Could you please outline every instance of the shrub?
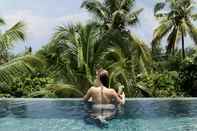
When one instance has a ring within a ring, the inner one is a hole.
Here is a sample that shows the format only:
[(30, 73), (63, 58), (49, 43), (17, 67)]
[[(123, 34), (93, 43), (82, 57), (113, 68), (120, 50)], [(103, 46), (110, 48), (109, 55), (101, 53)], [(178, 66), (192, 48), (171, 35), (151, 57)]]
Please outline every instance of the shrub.
[(137, 84), (142, 87), (144, 87), (140, 89), (143, 90), (143, 95), (145, 91), (146, 92), (146, 96), (149, 95), (147, 96), (157, 97), (155, 96), (162, 97), (173, 97), (177, 96), (177, 88), (176, 86), (178, 74), (176, 71), (169, 71), (171, 72), (167, 72), (160, 74), (162, 73), (156, 73), (158, 72), (151, 73), (148, 75), (144, 75), (137, 78), (138, 80)]
[(186, 93), (186, 95), (193, 96), (197, 96), (197, 83), (196, 85), (197, 77), (197, 66), (196, 59), (197, 57), (194, 57), (194, 59), (189, 58), (187, 59), (182, 63), (182, 67), (179, 73), (179, 79), (178, 77), (179, 87), (180, 91), (182, 91)]
[(40, 72), (34, 72), (36, 73), (28, 74), (24, 74), (23, 76), (16, 78), (13, 80), (12, 84), (10, 84), (8, 89), (11, 89), (6, 93), (8, 93), (15, 97), (27, 97), (31, 96), (32, 93), (37, 92), (45, 88), (46, 88), (47, 84), (52, 83), (50, 82), (54, 82), (52, 81), (54, 80), (49, 77), (48, 77), (46, 73)]

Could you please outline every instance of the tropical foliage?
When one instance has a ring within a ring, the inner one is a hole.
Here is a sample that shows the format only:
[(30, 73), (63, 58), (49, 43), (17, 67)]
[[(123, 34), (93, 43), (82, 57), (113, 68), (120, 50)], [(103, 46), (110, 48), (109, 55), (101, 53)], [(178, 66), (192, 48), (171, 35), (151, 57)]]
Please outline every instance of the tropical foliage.
[(155, 5), (154, 13), (156, 18), (159, 20), (160, 24), (155, 30), (154, 32), (154, 36), (152, 44), (154, 45), (160, 43), (161, 39), (167, 36), (167, 52), (170, 53), (172, 52), (174, 55), (174, 52), (176, 45), (179, 41), (180, 40), (182, 40), (182, 55), (184, 59), (185, 57), (185, 41), (184, 39), (187, 34), (192, 38), (195, 43), (197, 43), (197, 29), (194, 25), (193, 23), (196, 19), (196, 16), (197, 14), (194, 13), (195, 5), (193, 1), (191, 0), (165, 0), (165, 2), (160, 2)]
[[(117, 89), (117, 84), (120, 83), (125, 86), (124, 90), (127, 97), (165, 97), (188, 96), (197, 96), (191, 92), (196, 91), (196, 73), (197, 69), (196, 58), (197, 53), (195, 49), (189, 48), (185, 49), (185, 38), (187, 34), (191, 37), (195, 44), (197, 43), (197, 30), (194, 24), (197, 18), (194, 8), (194, 1), (190, 0), (166, 0), (163, 2), (156, 3), (154, 10), (154, 16), (159, 20), (159, 25), (154, 32), (151, 47), (129, 29), (138, 24), (139, 18), (139, 14), (144, 10), (141, 8), (137, 10), (135, 0), (85, 0), (80, 7), (87, 9), (93, 16), (94, 20), (85, 24), (75, 23), (68, 25), (62, 25), (57, 27), (50, 41), (37, 52), (32, 54), (31, 47), (27, 53), (10, 58), (11, 54), (8, 51), (16, 41), (20, 40), (25, 41), (24, 25), (21, 21), (0, 35), (0, 48), (1, 52), (0, 59), (0, 97), (53, 97), (57, 98), (68, 97), (82, 97), (91, 86), (95, 86), (96, 73), (96, 69), (100, 67), (107, 69), (110, 73), (109, 88)], [(167, 37), (167, 52), (162, 48), (161, 43), (162, 39)], [(176, 44), (182, 39), (182, 49), (176, 48)], [(0, 20), (1, 25), (5, 23), (1, 18)]]
[[(4, 63), (8, 61), (8, 50), (11, 46), (12, 48), (13, 42), (15, 42), (19, 40), (23, 40), (24, 42), (25, 38), (25, 34), (24, 32), (25, 26), (23, 22), (19, 22), (17, 23), (9, 29), (2, 33), (0, 33), (0, 64)], [(0, 19), (0, 25), (4, 25), (6, 24), (3, 19)]]
[[(58, 27), (57, 31), (54, 36), (53, 39), (50, 44), (50, 47), (44, 48), (42, 52), (41, 50), (38, 54), (43, 56), (47, 61), (51, 62), (49, 66), (49, 70), (53, 70), (52, 74), (54, 74), (58, 80), (59, 81), (69, 84), (74, 85), (79, 87), (79, 89), (85, 91), (89, 86), (93, 84), (94, 79), (95, 75), (95, 68), (98, 61), (97, 61), (100, 54), (97, 50), (98, 46), (99, 46), (97, 42), (97, 29), (92, 24), (85, 26), (80, 25), (82, 24), (76, 24), (78, 25), (62, 26)], [(49, 50), (54, 50), (51, 52), (47, 51)], [(57, 55), (56, 52), (60, 52)], [(48, 52), (50, 53), (45, 53)], [(55, 54), (54, 56), (52, 55)]]
[(181, 69), (180, 68), (178, 83), (179, 81), (179, 87), (180, 91), (186, 92), (184, 93), (188, 96), (192, 96), (196, 97), (197, 95), (196, 91), (197, 89), (197, 80), (196, 82), (197, 76), (197, 71), (196, 73), (197, 67), (197, 60), (196, 53), (191, 60), (191, 58), (188, 58), (183, 61), (183, 63)]
[(83, 7), (87, 9), (90, 12), (98, 19), (98, 23), (100, 23), (101, 27), (103, 27), (104, 30), (116, 29), (123, 30), (129, 25), (133, 25), (137, 23), (138, 21), (138, 16), (142, 11), (142, 7), (141, 9), (133, 10), (133, 9), (135, 5), (135, 0), (105, 0), (101, 1), (97, 0), (86, 0), (82, 3), (81, 7)]

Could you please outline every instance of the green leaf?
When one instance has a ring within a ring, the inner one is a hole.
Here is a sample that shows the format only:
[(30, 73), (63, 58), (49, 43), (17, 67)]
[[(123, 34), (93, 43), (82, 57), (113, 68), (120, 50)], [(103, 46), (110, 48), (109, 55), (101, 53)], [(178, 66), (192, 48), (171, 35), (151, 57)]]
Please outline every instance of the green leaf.
[(162, 10), (165, 6), (166, 4), (164, 2), (160, 2), (156, 4), (154, 8), (154, 14), (156, 15), (158, 11)]
[(12, 27), (4, 33), (0, 35), (0, 48), (1, 50), (8, 49), (11, 45), (12, 47), (13, 42), (18, 41), (16, 40), (20, 40), (24, 41), (25, 39), (25, 35), (24, 31), (25, 27), (24, 29), (25, 26), (23, 22), (19, 22), (17, 23)]
[(43, 67), (43, 61), (38, 58), (34, 56), (22, 56), (24, 57), (20, 57), (9, 62), (5, 64), (0, 65), (0, 82), (6, 82), (7, 84), (12, 83), (14, 78), (16, 77), (20, 77), (22, 75), (26, 73), (30, 73), (36, 70), (37, 69), (39, 69)]

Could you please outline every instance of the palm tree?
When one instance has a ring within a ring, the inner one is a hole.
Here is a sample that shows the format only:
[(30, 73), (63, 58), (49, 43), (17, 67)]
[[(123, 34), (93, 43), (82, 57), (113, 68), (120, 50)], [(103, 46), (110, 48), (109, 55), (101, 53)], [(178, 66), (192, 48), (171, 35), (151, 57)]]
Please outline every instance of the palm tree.
[(188, 33), (193, 40), (197, 45), (197, 29), (193, 24), (193, 20), (194, 22), (197, 18), (197, 14), (194, 13), (194, 1), (190, 0), (165, 0), (165, 2), (157, 3), (155, 6), (154, 12), (155, 16), (159, 21), (160, 19), (160, 25), (154, 30), (154, 34), (153, 43), (152, 41), (153, 46), (158, 43), (160, 43), (161, 39), (167, 36), (168, 45), (167, 46), (167, 52), (171, 52), (174, 53), (175, 46), (181, 38), (182, 42), (182, 57), (185, 58), (185, 49), (184, 51), (185, 42), (184, 38)]
[[(4, 63), (6, 62), (8, 58), (7, 59), (8, 52), (7, 52), (9, 48), (13, 45), (13, 43), (19, 40), (20, 40), (24, 41), (25, 39), (25, 34), (24, 32), (25, 26), (23, 22), (19, 22), (17, 23), (9, 29), (2, 33), (0, 33), (0, 53), (1, 51), (0, 56), (0, 64)], [(3, 19), (0, 19), (0, 24), (1, 26), (6, 24)]]
[(52, 74), (54, 74), (58, 82), (60, 82), (76, 86), (85, 92), (90, 86), (94, 84), (95, 72), (98, 61), (99, 55), (102, 54), (98, 52), (98, 49), (100, 49), (100, 46), (98, 42), (97, 43), (98, 37), (98, 28), (94, 25), (96, 24), (89, 23), (91, 24), (83, 25), (79, 24), (64, 26), (59, 26), (52, 39), (52, 40), (47, 47), (42, 51), (37, 54), (43, 56), (44, 56), (47, 62), (50, 62), (49, 66), (49, 70), (53, 70)]
[(82, 5), (80, 6), (85, 8), (99, 19), (99, 22), (104, 29), (106, 30), (110, 29), (114, 29), (125, 30), (127, 26), (136, 24), (138, 20), (138, 16), (142, 10), (143, 9), (139, 9), (134, 11), (131, 9), (134, 8), (135, 4), (135, 0), (105, 0), (102, 2), (98, 0), (85, 0), (82, 4)]
[(100, 35), (100, 39), (99, 41), (100, 47), (106, 47), (97, 50), (103, 50), (101, 62), (100, 65), (104, 64), (103, 66), (110, 70), (111, 74), (110, 80), (112, 83), (117, 80), (122, 82), (127, 88), (127, 92), (126, 90), (128, 96), (134, 96), (136, 91), (135, 87), (136, 85), (135, 80), (135, 76), (140, 73), (147, 73), (147, 68), (151, 61), (150, 57), (150, 53), (148, 48), (143, 41), (138, 38), (132, 33), (130, 32), (128, 27), (134, 25), (138, 23), (138, 16), (142, 11), (144, 9), (140, 9), (133, 11), (135, 4), (135, 0), (105, 0), (101, 2), (96, 0), (87, 0), (82, 3), (82, 7), (84, 7), (90, 12), (94, 14), (98, 19), (101, 26), (102, 31)]
[[(132, 97), (136, 95), (136, 82), (135, 80), (137, 75), (141, 73), (148, 73), (147, 69), (151, 62), (150, 51), (149, 49), (141, 40), (134, 36), (125, 32), (114, 31), (114, 32), (107, 33), (103, 40), (102, 39), (101, 45), (105, 47), (105, 49), (101, 49), (104, 51), (101, 56), (102, 56), (100, 62), (104, 64), (103, 66), (109, 70), (111, 74), (110, 77), (110, 85), (112, 85), (118, 81), (124, 84), (126, 88), (126, 95)], [(108, 44), (105, 43), (107, 42)]]

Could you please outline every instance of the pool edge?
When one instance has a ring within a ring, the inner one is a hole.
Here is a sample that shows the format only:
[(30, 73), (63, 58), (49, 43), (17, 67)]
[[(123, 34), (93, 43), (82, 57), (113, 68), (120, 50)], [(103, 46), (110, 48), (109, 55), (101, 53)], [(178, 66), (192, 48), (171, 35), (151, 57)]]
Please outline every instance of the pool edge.
[[(50, 101), (54, 101), (58, 100), (62, 101), (60, 100), (65, 101), (63, 100), (72, 101), (81, 101), (84, 99), (80, 98), (0, 98), (0, 101), (4, 100), (8, 100), (23, 101), (46, 101), (44, 100)], [(126, 98), (126, 101), (135, 101), (142, 100), (144, 101), (161, 100), (159, 101), (163, 100), (161, 101), (166, 100), (197, 100), (197, 97), (178, 97), (172, 98), (164, 97), (162, 98)]]

